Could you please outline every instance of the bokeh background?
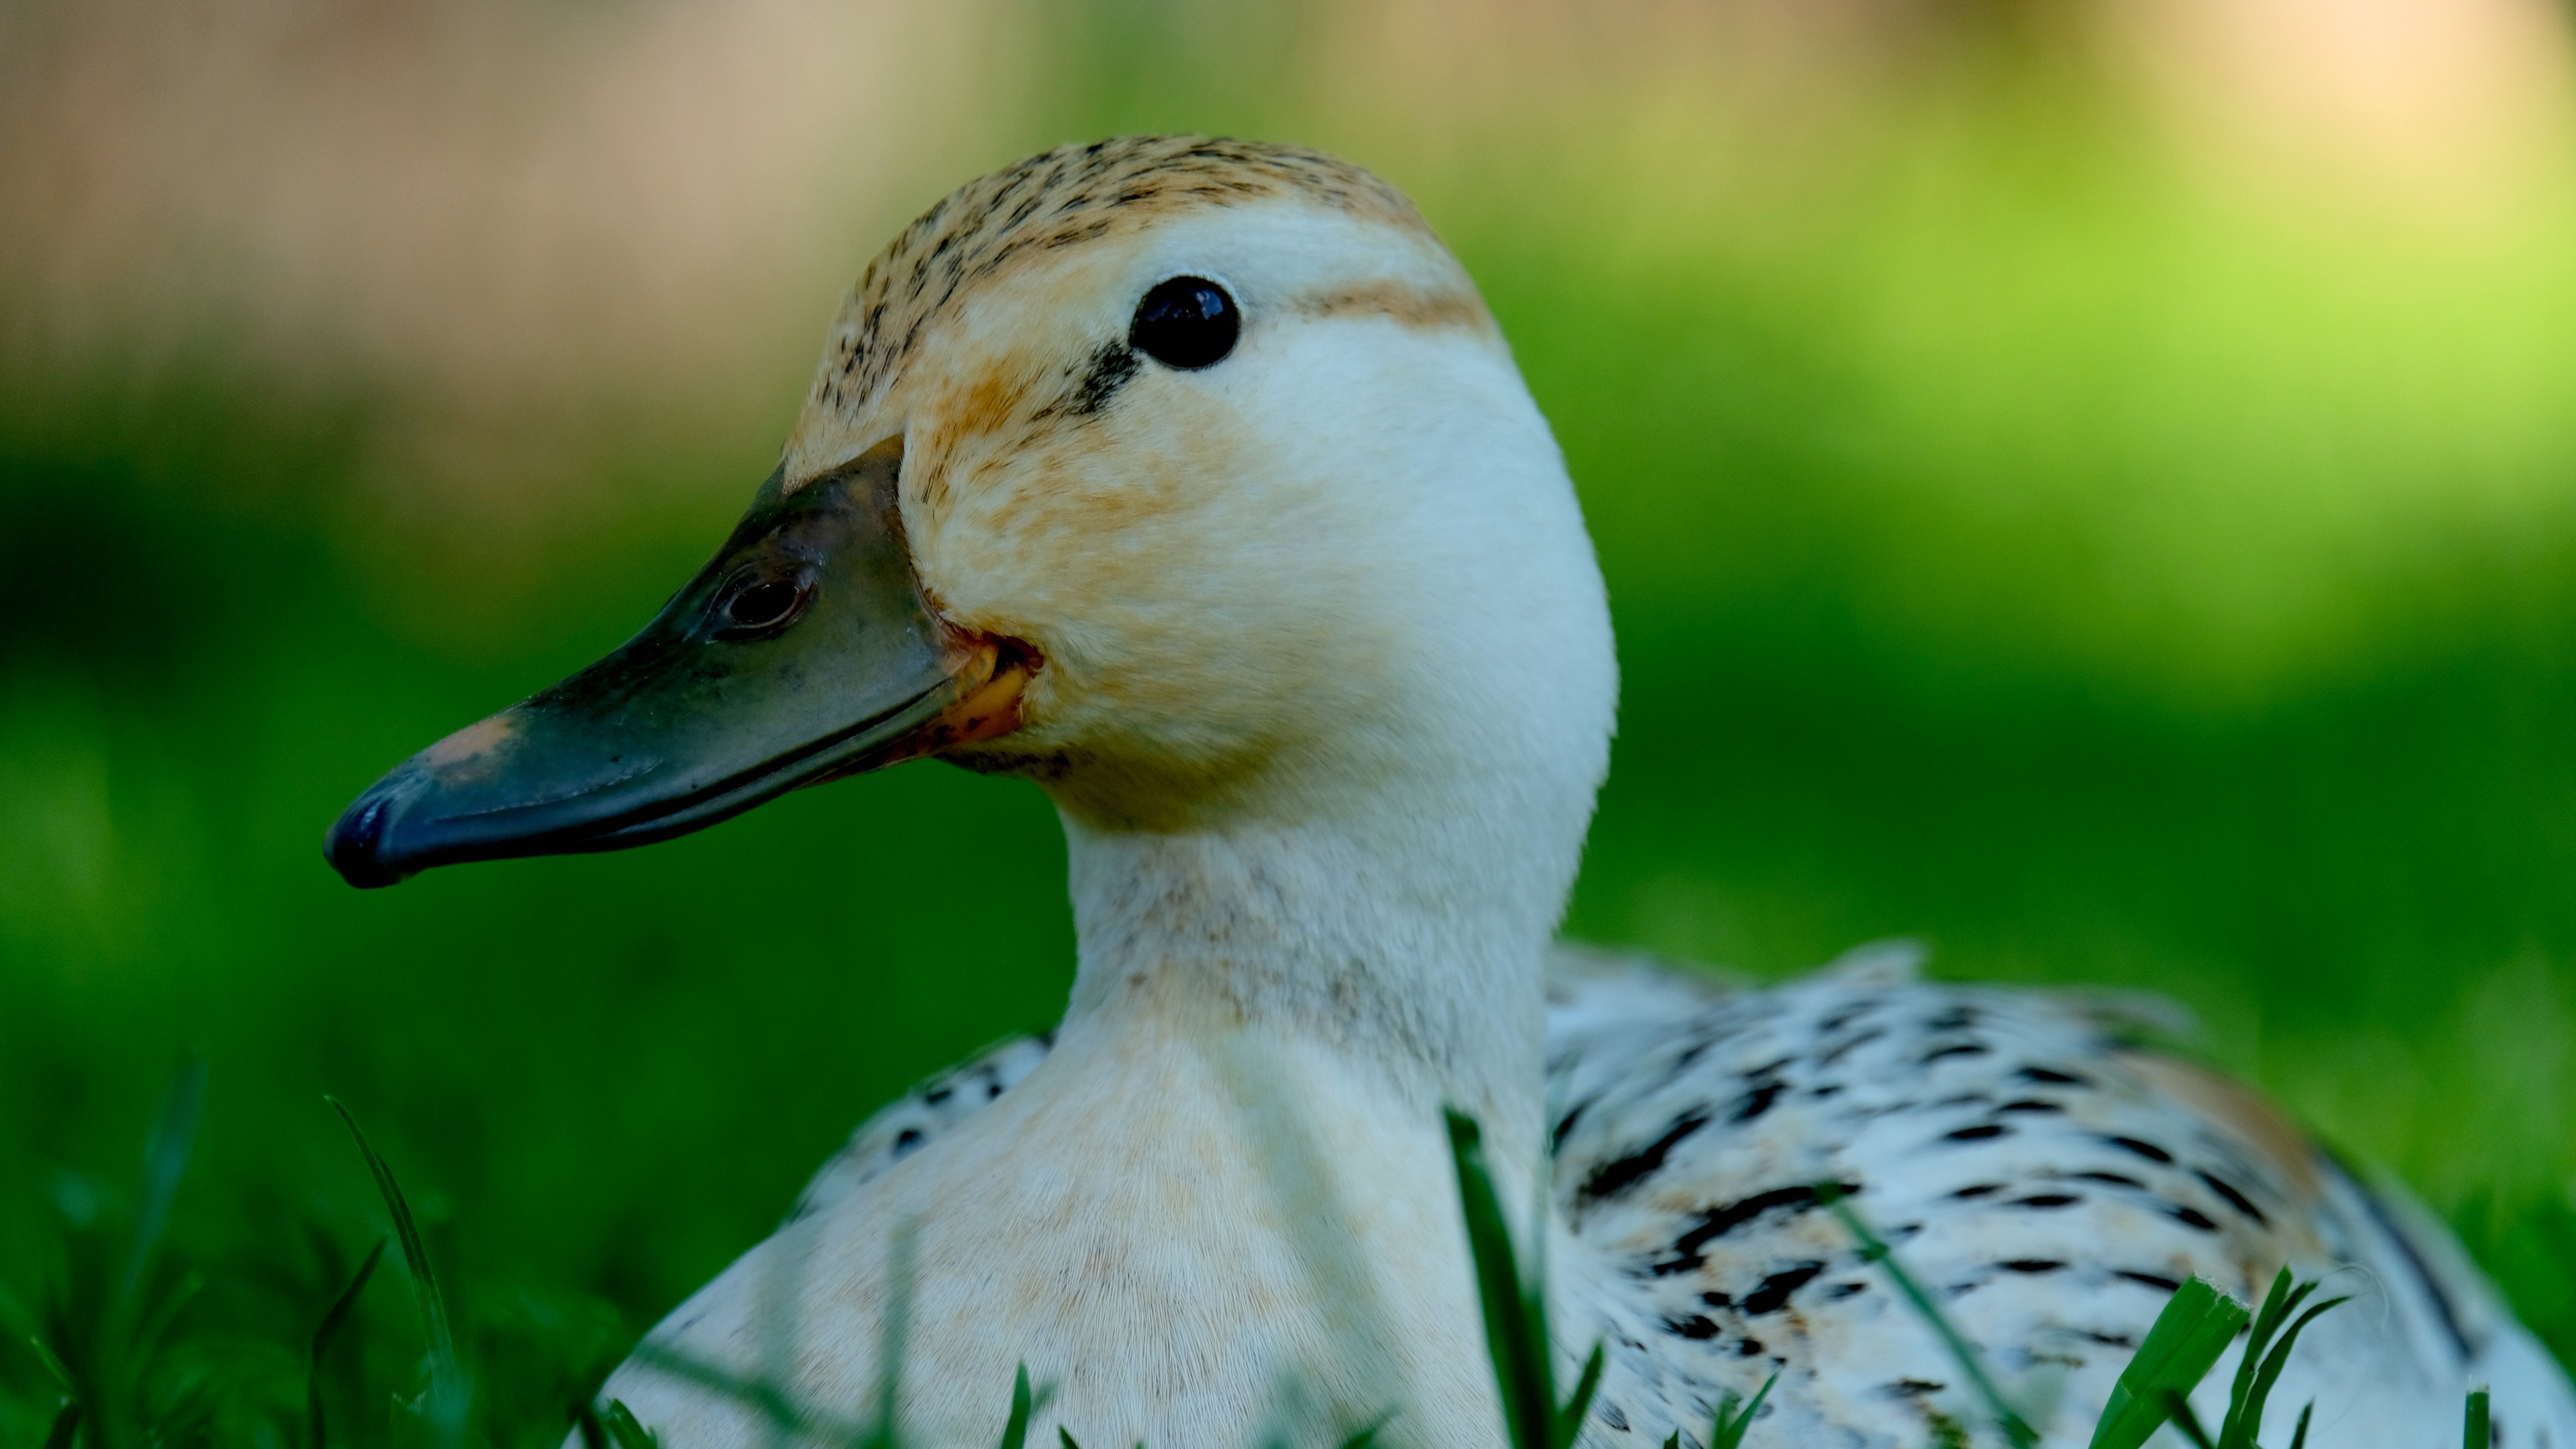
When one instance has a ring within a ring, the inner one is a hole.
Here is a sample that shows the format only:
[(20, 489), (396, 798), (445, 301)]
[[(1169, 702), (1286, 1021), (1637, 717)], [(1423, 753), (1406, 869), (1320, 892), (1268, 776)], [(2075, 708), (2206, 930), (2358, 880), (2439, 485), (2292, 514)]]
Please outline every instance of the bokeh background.
[[(1183, 128), (1294, 140), (1346, 153), (1407, 188), (1480, 279), (1569, 455), (1616, 599), (1626, 686), (1622, 732), (1569, 931), (1771, 976), (1880, 936), (1923, 938), (1941, 975), (2153, 989), (2197, 1012), (2211, 1058), (2273, 1090), (2347, 1155), (2397, 1170), (2450, 1219), (2564, 1356), (2576, 1344), (2576, 46), (2547, 0), (1346, 0), (1237, 9), (1173, 0), (0, 0), (0, 1312), (24, 1321), (133, 1201), (144, 1127), (187, 1053), (210, 1066), (206, 1126), (172, 1226), (170, 1267), (205, 1284), (175, 1328), (246, 1424), (300, 1396), (304, 1341), (383, 1214), (325, 1091), (364, 1121), (421, 1208), (498, 1417), (558, 1435), (564, 1398), (774, 1221), (803, 1177), (874, 1105), (991, 1038), (1051, 1021), (1071, 976), (1060, 838), (1035, 790), (924, 765), (808, 793), (651, 851), (442, 871), (388, 892), (349, 892), (317, 857), (324, 825), (388, 764), (618, 643), (715, 544), (772, 460), (839, 292), (885, 237), (956, 182), (1058, 141)], [(395, 1272), (362, 1302), (350, 1396), (401, 1388), (420, 1343)], [(56, 1400), (15, 1335), (0, 1345), (0, 1439), (35, 1441)]]

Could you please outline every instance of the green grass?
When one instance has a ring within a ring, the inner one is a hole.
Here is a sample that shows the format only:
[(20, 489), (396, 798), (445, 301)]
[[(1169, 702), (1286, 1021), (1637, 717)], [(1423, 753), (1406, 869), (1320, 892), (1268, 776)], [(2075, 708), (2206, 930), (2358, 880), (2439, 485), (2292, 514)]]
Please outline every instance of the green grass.
[(1515, 1245), (1484, 1159), (1480, 1125), (1453, 1110), (1445, 1118), (1461, 1203), (1462, 1218), (1479, 1286), (1482, 1317), (1503, 1412), (1506, 1441), (1515, 1449), (1569, 1449), (1581, 1432), (1603, 1370), (1604, 1349), (1593, 1344), (1572, 1390), (1561, 1402), (1556, 1392), (1545, 1296), (1546, 1270), (1539, 1252), (1545, 1237), (1533, 1229), (1526, 1257)]
[[(375, 1150), (344, 1105), (330, 1102), (349, 1130), (384, 1201), (412, 1286), (424, 1343), (423, 1359), (426, 1384), (410, 1403), (439, 1444), (461, 1443), (474, 1392), (465, 1366), (459, 1359), (443, 1293), (413, 1214), (388, 1164)], [(354, 1293), (363, 1289), (363, 1274), (335, 1303), (324, 1324), (345, 1313)], [(318, 1403), (318, 1389), (311, 1396)]]
[[(343, 1105), (332, 1103), (367, 1166), (411, 1284), (419, 1350), (392, 1376), (385, 1417), (330, 1426), (325, 1385), (364, 1401), (366, 1369), (336, 1369), (329, 1350), (370, 1283), (389, 1239), (380, 1237), (313, 1328), (300, 1415), (276, 1389), (172, 1329), (206, 1281), (191, 1269), (155, 1278), (155, 1261), (194, 1148), (207, 1085), (202, 1062), (182, 1066), (147, 1138), (134, 1218), (125, 1231), (67, 1235), (65, 1248), (97, 1270), (54, 1284), (35, 1318), (6, 1324), (44, 1365), (54, 1392), (44, 1449), (191, 1449), (195, 1446), (368, 1444), (457, 1446), (557, 1442), (569, 1431), (590, 1449), (653, 1449), (660, 1439), (621, 1399), (601, 1399), (597, 1371), (560, 1381), (560, 1418), (539, 1402), (478, 1392), (478, 1379), (498, 1381), (499, 1354), (475, 1363), (459, 1352), (446, 1296), (399, 1178)], [(2090, 1449), (2138, 1449), (2169, 1421), (2198, 1449), (2257, 1449), (2269, 1396), (2304, 1328), (2347, 1298), (2304, 1304), (2317, 1288), (2282, 1269), (2256, 1312), (2195, 1276), (2175, 1292), (2121, 1374), (2090, 1441)], [(1557, 1397), (1540, 1234), (1517, 1246), (1484, 1157), (1480, 1124), (1453, 1110), (1445, 1118), (1464, 1236), (1474, 1268), (1505, 1442), (1515, 1449), (1570, 1449), (1582, 1435), (1604, 1367), (1604, 1345), (1593, 1343), (1570, 1393)], [(872, 1414), (858, 1421), (801, 1400), (788, 1386), (644, 1343), (635, 1361), (741, 1404), (766, 1420), (781, 1441), (819, 1442), (847, 1449), (901, 1449), (901, 1389), (910, 1293), (910, 1226), (900, 1223)], [(1994, 1434), (2014, 1449), (2029, 1449), (2038, 1436), (2001, 1390), (1979, 1353), (1838, 1188), (1820, 1184), (1819, 1195), (1952, 1355), (1989, 1409)], [(2249, 1335), (2219, 1434), (2203, 1431), (2186, 1398), (2240, 1332)], [(1773, 1372), (1748, 1402), (1730, 1390), (1715, 1405), (1706, 1449), (1742, 1449), (1780, 1376)], [(1051, 1390), (1035, 1390), (1022, 1363), (1009, 1393), (999, 1449), (1021, 1449)], [(2463, 1446), (2484, 1449), (2489, 1397), (2482, 1388), (2466, 1396)], [(1392, 1407), (1343, 1441), (1340, 1449), (1370, 1449)], [(2313, 1402), (2301, 1410), (2289, 1449), (2304, 1449)], [(1081, 1449), (1068, 1429), (1058, 1428), (1065, 1449)], [(272, 1373), (292, 1355), (266, 1355)]]
[[(2562, 1358), (2576, 1346), (2576, 570), (2576, 367), (2566, 215), (2479, 251), (2340, 216), (2231, 212), (2117, 117), (2037, 104), (1979, 64), (1880, 92), (1886, 109), (1813, 191), (1759, 173), (1760, 135), (1689, 148), (1707, 174), (1623, 161), (1621, 116), (1544, 111), (1562, 152), (1483, 136), (1451, 162), (1409, 134), (1369, 134), (1276, 68), (1304, 42), (1288, 12), (1246, 43), (1128, 4), (1067, 11), (1050, 109), (992, 144), (999, 155), (1120, 127), (1241, 129), (1338, 145), (1410, 185), (1484, 286), (1576, 475), (1615, 599), (1625, 686), (1620, 740), (1569, 921), (1575, 934), (1781, 976), (1875, 936), (1927, 938), (1943, 975), (2162, 990), (2203, 1015), (2211, 1056), (2424, 1193)], [(440, 500), (400, 462), (424, 425), (380, 379), (270, 358), (226, 333), (172, 352), (110, 341), (76, 367), (19, 344), (51, 299), (0, 294), (0, 852), (0, 1307), (32, 1324), (59, 1288), (102, 1314), (156, 1211), (168, 1212), (126, 1314), (160, 1334), (138, 1375), (179, 1423), (206, 1382), (233, 1384), (208, 1432), (311, 1421), (381, 1436), (425, 1349), (374, 1181), (323, 1096), (345, 1102), (402, 1177), (484, 1411), (544, 1439), (641, 1331), (758, 1237), (855, 1121), (916, 1078), (1061, 1011), (1073, 955), (1056, 821), (1036, 790), (923, 766), (794, 796), (706, 834), (631, 854), (499, 864), (352, 894), (318, 862), (320, 831), (355, 792), (405, 753), (613, 647), (706, 553), (770, 463), (802, 357), (768, 413), (560, 435), (598, 499), (543, 529)], [(208, 1064), (191, 1172), (157, 1210), (132, 1145), (186, 1055)], [(55, 1371), (16, 1336), (0, 1344), (0, 1443), (43, 1443), (62, 1414)]]

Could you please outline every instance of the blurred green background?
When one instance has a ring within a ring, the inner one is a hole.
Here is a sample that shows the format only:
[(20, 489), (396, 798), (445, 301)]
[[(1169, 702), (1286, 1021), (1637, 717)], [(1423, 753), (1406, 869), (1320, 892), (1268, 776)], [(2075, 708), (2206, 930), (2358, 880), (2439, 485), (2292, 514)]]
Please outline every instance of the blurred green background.
[[(1211, 5), (610, 0), (272, 0), (225, 6), (19, 0), (0, 9), (0, 934), (0, 1312), (26, 1319), (131, 1209), (144, 1126), (184, 1054), (210, 1064), (210, 1105), (163, 1272), (204, 1279), (176, 1331), (243, 1425), (302, 1401), (301, 1346), (382, 1212), (324, 1092), (347, 1102), (406, 1180), (461, 1304), (495, 1410), (545, 1440), (584, 1377), (763, 1232), (852, 1123), (915, 1078), (1061, 1009), (1071, 946), (1054, 817), (1034, 788), (921, 765), (793, 798), (647, 852), (488, 865), (360, 895), (319, 862), (321, 830), (386, 765), (614, 645), (711, 549), (769, 465), (838, 292), (886, 235), (956, 182), (1057, 141), (1146, 128), (1255, 134), (1338, 149), (1408, 188), (1483, 283), (1571, 460), (1615, 596), (1626, 682), (1622, 734), (1568, 931), (1776, 976), (1877, 936), (1924, 938), (1942, 975), (2153, 989), (2199, 1014), (2212, 1058), (2274, 1091), (2346, 1154), (2395, 1169), (2445, 1213), (2564, 1357), (2576, 1336), (2576, 130), (2566, 21), (2538, 0), (1712, 1)], [(419, 1343), (390, 1279), (364, 1300), (347, 1395), (401, 1386)], [(36, 1441), (56, 1402), (33, 1356), (0, 1343), (0, 1439)]]

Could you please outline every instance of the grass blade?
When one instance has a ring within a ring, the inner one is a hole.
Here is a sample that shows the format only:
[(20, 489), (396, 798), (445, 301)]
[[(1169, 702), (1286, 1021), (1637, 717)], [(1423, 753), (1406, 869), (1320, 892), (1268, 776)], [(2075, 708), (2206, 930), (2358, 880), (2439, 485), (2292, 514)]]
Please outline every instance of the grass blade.
[(191, 1270), (182, 1276), (169, 1292), (152, 1305), (148, 1313), (132, 1331), (126, 1345), (126, 1352), (130, 1362), (138, 1366), (150, 1362), (177, 1317), (203, 1290), (205, 1283), (201, 1274)]
[(2463, 1449), (2488, 1449), (2492, 1442), (2491, 1417), (2491, 1398), (2489, 1389), (2481, 1387), (2467, 1394), (2464, 1415), (2464, 1432)]
[(308, 1377), (306, 1449), (326, 1449), (326, 1429), (321, 1390), (321, 1380), (325, 1353), (379, 1265), (388, 1240), (380, 1236), (362, 1262), (350, 1281), (329, 1307), (317, 1326), (311, 1342)]
[[(2239, 1449), (2260, 1449), (2256, 1442), (2268, 1399), (2301, 1332), (2320, 1315), (2348, 1300), (2348, 1296), (2324, 1300), (2307, 1309), (2281, 1333), (2265, 1359), (2241, 1408), (2231, 1404), (2230, 1419), (2239, 1423)], [(2248, 1358), (2255, 1352), (2249, 1341)], [(2292, 1295), (2295, 1302), (2302, 1295)]]
[(1386, 1414), (1341, 1443), (1338, 1449), (1375, 1449), (1377, 1437), (1384, 1429), (1392, 1414)]
[(2035, 1431), (2023, 1420), (1987, 1372), (1975, 1348), (1896, 1259), (1891, 1249), (1849, 1204), (1844, 1187), (1835, 1183), (1819, 1183), (1813, 1188), (1818, 1201), (1825, 1204), (1861, 1244), (1863, 1258), (1880, 1264), (1913, 1308), (1935, 1329), (1981, 1397), (1985, 1400), (2006, 1438), (2018, 1449), (2033, 1449), (2039, 1439)]
[[(746, 1377), (670, 1349), (648, 1338), (634, 1346), (629, 1362), (695, 1384), (758, 1410), (779, 1430), (847, 1444), (864, 1444), (872, 1437), (874, 1425), (846, 1420), (799, 1402), (784, 1389), (766, 1381)], [(1042, 1389), (1034, 1401), (1042, 1404), (1048, 1395)]]
[(2215, 1449), (2214, 1440), (2199, 1423), (2185, 1393), (2168, 1389), (2163, 1395), (2167, 1416), (2178, 1431), (2197, 1449)]
[[(142, 1388), (158, 1339), (198, 1286), (189, 1281), (155, 1307), (150, 1300), (151, 1272), (168, 1225), (177, 1191), (191, 1159), (204, 1104), (208, 1068), (194, 1055), (185, 1058), (164, 1097), (145, 1143), (133, 1234), (113, 1289), (103, 1289), (92, 1302), (103, 1305), (92, 1316), (67, 1304), (60, 1306), (50, 1327), (59, 1355), (47, 1353), (50, 1368), (65, 1373), (71, 1399), (82, 1408), (76, 1437), (99, 1449), (125, 1449), (158, 1437), (155, 1424), (132, 1422), (138, 1414), (148, 1420), (152, 1413)], [(77, 1318), (90, 1319), (82, 1329), (73, 1327)]]
[(44, 1441), (44, 1449), (71, 1449), (82, 1417), (78, 1402), (65, 1402), (53, 1421)]
[(1542, 1230), (1529, 1260), (1526, 1280), (1484, 1158), (1480, 1126), (1471, 1118), (1452, 1109), (1444, 1111), (1498, 1392), (1503, 1408), (1507, 1442), (1516, 1449), (1568, 1449), (1579, 1435), (1600, 1378), (1604, 1348), (1596, 1342), (1572, 1396), (1561, 1406), (1555, 1399), (1549, 1351)]
[(576, 1402), (571, 1407), (571, 1416), (584, 1449), (610, 1449), (605, 1429), (596, 1410), (589, 1402)]
[(1068, 1429), (1059, 1426), (1060, 1449), (1080, 1449), (1078, 1442), (1071, 1436)]
[(2247, 1347), (2232, 1385), (2228, 1410), (2217, 1440), (2223, 1446), (2236, 1446), (2247, 1431), (2243, 1426), (2245, 1405), (2252, 1396), (2255, 1378), (2264, 1356), (2264, 1347), (2288, 1312), (2293, 1284), (2292, 1271), (2285, 1265), (2279, 1269), (2262, 1304), (2252, 1320)]
[(1554, 1424), (1553, 1395), (1542, 1332), (1535, 1332), (1520, 1292), (1517, 1265), (1495, 1188), (1484, 1162), (1480, 1128), (1473, 1119), (1452, 1110), (1445, 1113), (1470, 1248), (1477, 1274), (1488, 1341), (1501, 1396), (1508, 1442), (1517, 1449), (1556, 1449), (1549, 1439)]
[(895, 1449), (904, 1344), (908, 1337), (910, 1312), (916, 1276), (917, 1219), (907, 1216), (896, 1224), (889, 1245), (889, 1286), (887, 1304), (881, 1325), (878, 1386), (875, 1430), (868, 1442), (872, 1449)]
[(446, 1440), (461, 1440), (468, 1394), (443, 1298), (415, 1220), (388, 1164), (374, 1149), (346, 1106), (328, 1095), (324, 1099), (339, 1114), (359, 1147), (388, 1211), (413, 1287), (427, 1345), (431, 1382), (432, 1418)]
[(1713, 1428), (1709, 1449), (1739, 1449), (1753, 1421), (1778, 1379), (1778, 1371), (1773, 1371), (1749, 1402), (1744, 1403), (1740, 1413), (1734, 1412), (1737, 1397), (1730, 1393), (1721, 1400)]
[(149, 1264), (166, 1229), (177, 1189), (190, 1159), (203, 1108), (207, 1076), (206, 1062), (193, 1056), (184, 1061), (167, 1094), (145, 1145), (143, 1189), (133, 1242), (116, 1304), (120, 1322), (130, 1324), (137, 1310)]
[(644, 1426), (630, 1408), (621, 1399), (610, 1399), (605, 1416), (606, 1427), (617, 1449), (658, 1449), (658, 1436)]
[[(2090, 1441), (2090, 1449), (2139, 1449), (2161, 1424), (2174, 1416), (2175, 1404), (2188, 1413), (2187, 1395), (2208, 1373), (2238, 1331), (2250, 1324), (2250, 1312), (2202, 1278), (2192, 1277), (2174, 1292), (2117, 1382)], [(2198, 1432), (2197, 1421), (2177, 1419), (2190, 1432)]]
[(2297, 1421), (2290, 1449), (2304, 1449), (2314, 1407), (2314, 1400), (2310, 1400), (2302, 1409)]
[(1025, 1449), (1032, 1406), (1032, 1393), (1026, 1365), (1023, 1361), (1018, 1366), (1012, 1393), (1009, 1413), (998, 1449)]
[(40, 1365), (66, 1395), (75, 1395), (78, 1386), (75, 1376), (41, 1334), (28, 1336), (26, 1340)]
[(1569, 1446), (1575, 1443), (1598, 1387), (1604, 1366), (1604, 1346), (1596, 1343), (1584, 1366), (1572, 1395), (1555, 1416), (1553, 1442), (1557, 1446)]

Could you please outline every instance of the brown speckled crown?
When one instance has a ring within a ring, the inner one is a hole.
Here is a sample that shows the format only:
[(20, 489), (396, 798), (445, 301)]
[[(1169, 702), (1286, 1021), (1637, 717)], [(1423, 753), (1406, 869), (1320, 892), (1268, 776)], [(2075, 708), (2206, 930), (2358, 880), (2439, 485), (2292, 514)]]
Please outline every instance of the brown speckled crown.
[(1230, 204), (1300, 194), (1342, 211), (1427, 232), (1428, 226), (1404, 195), (1365, 170), (1328, 155), (1290, 146), (1197, 136), (1124, 137), (1057, 148), (978, 179), (952, 192), (905, 229), (865, 270), (828, 342), (828, 361), (814, 385), (813, 402), (833, 409), (866, 401), (903, 365), (927, 323), (961, 290), (1029, 250), (1081, 244), (1190, 206)]

